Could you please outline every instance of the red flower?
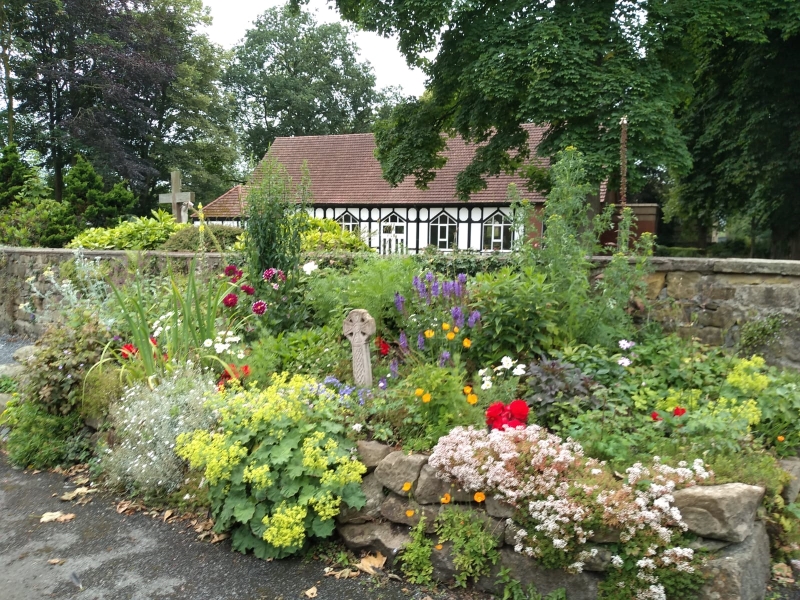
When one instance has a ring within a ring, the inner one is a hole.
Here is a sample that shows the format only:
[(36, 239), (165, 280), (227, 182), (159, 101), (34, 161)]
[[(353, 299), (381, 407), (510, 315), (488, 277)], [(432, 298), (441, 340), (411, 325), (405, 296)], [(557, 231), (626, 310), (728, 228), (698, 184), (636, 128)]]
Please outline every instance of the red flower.
[(132, 343), (128, 343), (123, 345), (120, 351), (121, 355), (124, 359), (129, 359), (134, 357), (138, 353), (138, 349)]
[(231, 283), (236, 283), (240, 280), (243, 275), (243, 271), (239, 270), (235, 272), (231, 278)]
[(229, 364), (223, 372), (218, 382), (218, 387), (226, 385), (225, 383), (234, 379), (239, 380), (249, 376), (251, 372), (249, 365), (243, 365), (240, 370), (235, 364)]
[(505, 407), (502, 402), (496, 402), (488, 407), (486, 414), (487, 420), (492, 420), (496, 419), (500, 417)]
[(653, 421), (661, 421), (663, 420), (661, 416), (660, 418), (658, 411), (654, 411), (651, 413), (651, 417)]
[(683, 415), (687, 412), (686, 409), (679, 406), (676, 406), (673, 411), (673, 416), (678, 417), (682, 416)]
[(242, 378), (243, 377), (247, 377), (250, 375), (251, 371), (249, 365), (243, 365), (241, 371)]
[(238, 296), (233, 293), (228, 293), (223, 299), (223, 305), (229, 308), (232, 308), (236, 306), (238, 302)]
[(247, 284), (243, 284), (242, 286), (241, 284), (241, 289), (245, 294), (253, 296), (255, 292), (255, 289), (251, 286)]
[(386, 341), (377, 336), (376, 341), (377, 348), (378, 346), (380, 356), (385, 356), (389, 353), (390, 347)]
[(509, 411), (514, 419), (522, 422), (526, 422), (528, 417), (529, 412), (529, 408), (526, 402), (520, 399), (517, 399), (510, 403), (508, 407)]
[(150, 337), (149, 340), (152, 346), (157, 347), (158, 344), (156, 338), (154, 337)]
[(225, 276), (231, 276), (236, 275), (238, 269), (236, 265), (230, 264), (225, 267), (224, 272)]

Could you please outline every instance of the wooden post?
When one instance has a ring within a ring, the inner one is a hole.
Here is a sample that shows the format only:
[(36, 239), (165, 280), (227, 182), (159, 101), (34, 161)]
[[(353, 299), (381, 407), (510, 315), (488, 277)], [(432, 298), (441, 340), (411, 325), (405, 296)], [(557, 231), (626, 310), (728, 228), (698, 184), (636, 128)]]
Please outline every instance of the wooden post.
[(172, 206), (172, 213), (176, 223), (181, 223), (181, 216), (178, 204), (178, 195), (181, 189), (181, 173), (177, 170), (171, 171), (171, 184)]
[(621, 127), (620, 148), (620, 203), (623, 208), (626, 206), (627, 179), (627, 128), (628, 124), (627, 120), (627, 116), (623, 116), (620, 122)]

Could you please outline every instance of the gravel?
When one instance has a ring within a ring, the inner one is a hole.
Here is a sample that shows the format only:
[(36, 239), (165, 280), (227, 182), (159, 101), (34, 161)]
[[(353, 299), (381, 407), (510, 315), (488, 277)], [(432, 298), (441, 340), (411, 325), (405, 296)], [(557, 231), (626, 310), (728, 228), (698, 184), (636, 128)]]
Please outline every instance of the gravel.
[(0, 334), (0, 364), (14, 363), (13, 354), (19, 348), (33, 343), (33, 341), (20, 336), (13, 336), (5, 334)]

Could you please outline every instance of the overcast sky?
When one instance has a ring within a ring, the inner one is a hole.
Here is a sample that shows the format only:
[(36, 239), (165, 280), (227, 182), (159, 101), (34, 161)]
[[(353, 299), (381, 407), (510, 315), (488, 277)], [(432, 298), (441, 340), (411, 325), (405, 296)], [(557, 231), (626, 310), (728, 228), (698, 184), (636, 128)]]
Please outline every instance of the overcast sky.
[[(375, 72), (378, 87), (401, 86), (405, 94), (419, 96), (424, 90), (424, 75), (420, 70), (409, 68), (397, 47), (396, 40), (384, 38), (376, 34), (368, 32), (357, 32), (354, 39), (361, 51), (362, 60), (368, 60), (372, 65)], [(214, 24), (207, 30), (211, 40), (229, 49), (243, 38), (245, 32), (257, 16), (269, 8), (285, 4), (285, 0), (204, 0), (204, 4), (210, 8)], [(328, 7), (325, 0), (309, 0), (308, 9), (316, 12), (317, 22), (331, 22), (340, 21), (337, 10)]]

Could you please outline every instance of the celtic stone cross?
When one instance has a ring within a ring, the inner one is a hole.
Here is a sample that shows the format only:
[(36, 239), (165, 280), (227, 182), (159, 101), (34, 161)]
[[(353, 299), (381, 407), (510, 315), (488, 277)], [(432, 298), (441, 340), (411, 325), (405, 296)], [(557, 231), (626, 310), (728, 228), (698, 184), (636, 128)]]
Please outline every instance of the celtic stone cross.
[(343, 324), (343, 334), (350, 341), (352, 348), (352, 357), (354, 381), (358, 387), (372, 387), (372, 373), (368, 339), (377, 332), (375, 321), (366, 310), (360, 309), (350, 311)]

